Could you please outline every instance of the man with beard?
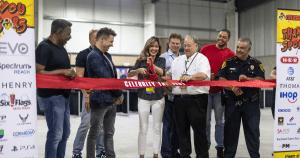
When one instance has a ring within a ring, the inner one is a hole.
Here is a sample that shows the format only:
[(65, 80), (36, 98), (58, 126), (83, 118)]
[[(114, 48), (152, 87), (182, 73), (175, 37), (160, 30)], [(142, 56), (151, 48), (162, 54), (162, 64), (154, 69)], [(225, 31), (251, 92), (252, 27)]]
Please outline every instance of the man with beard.
[[(114, 126), (116, 116), (117, 106), (118, 104), (122, 104), (124, 96), (122, 90), (96, 90), (94, 94), (90, 98), (90, 105), (91, 109), (90, 120), (90, 128), (87, 141), (87, 158), (95, 158), (95, 144), (96, 140), (99, 135), (101, 129), (103, 128), (104, 132), (104, 147), (107, 158), (115, 158), (116, 156), (114, 150), (113, 140), (113, 136), (115, 131)], [(87, 58), (87, 70), (90, 78), (117, 78), (117, 72), (115, 67), (112, 61), (111, 55), (107, 52), (109, 48), (113, 46), (114, 38), (117, 34), (111, 29), (106, 27), (107, 28), (102, 28), (97, 32), (96, 39), (96, 43), (93, 50), (89, 54)], [(85, 108), (89, 108), (88, 104)]]
[[(224, 144), (225, 148), (224, 155), (225, 158), (234, 158), (236, 153), (238, 142), (241, 121), (241, 119), (243, 123), (244, 133), (246, 141), (247, 148), (251, 158), (260, 158), (259, 149), (260, 144), (259, 139), (260, 132), (259, 134), (260, 111), (259, 104), (259, 88), (239, 87), (234, 86), (232, 87), (224, 87), (225, 91), (225, 116), (224, 139)], [(235, 80), (243, 81), (246, 80), (261, 80), (265, 78), (264, 74), (264, 70), (261, 62), (254, 58), (248, 55), (251, 49), (252, 44), (249, 38), (241, 38), (238, 42), (236, 50), (236, 56), (228, 59), (224, 62), (220, 70), (217, 75), (220, 81)]]
[[(37, 88), (37, 99), (41, 110), (44, 111), (48, 128), (47, 138), (45, 148), (45, 158), (63, 158), (65, 155), (66, 146), (70, 133), (70, 111), (68, 102), (68, 98), (71, 90), (61, 89), (47, 89)], [(44, 74), (59, 75), (69, 76), (74, 79), (76, 76), (75, 70), (71, 69), (70, 62), (66, 49), (63, 47), (71, 37), (71, 28), (72, 24), (65, 20), (61, 19), (57, 19), (52, 22), (51, 29), (51, 34), (48, 39), (46, 39), (39, 44), (35, 52), (36, 56), (36, 73)]]
[[(210, 148), (211, 142), (210, 138), (211, 120), (211, 110), (214, 109), (215, 123), (216, 121), (215, 130), (215, 140), (217, 144), (215, 148), (216, 148), (217, 152), (217, 157), (219, 158), (223, 158), (223, 150), (224, 146), (223, 142), (224, 136), (224, 123), (223, 118), (224, 108), (221, 104), (221, 93), (222, 87), (210, 87), (208, 98), (207, 113), (206, 132), (208, 143), (208, 149)], [(217, 40), (217, 44), (213, 44), (204, 46), (200, 51), (200, 53), (201, 53), (207, 57), (210, 63), (211, 69), (211, 80), (215, 80), (215, 76), (218, 72), (221, 67), (222, 63), (227, 59), (235, 56), (235, 53), (228, 48), (227, 44), (230, 39), (230, 31), (226, 29), (223, 29), (218, 35)]]
[[(177, 132), (175, 120), (174, 115), (174, 97), (175, 96), (171, 97), (169, 95), (165, 95), (165, 107), (163, 117), (163, 124), (162, 137), (161, 154), (162, 158), (179, 158), (180, 154), (178, 153), (179, 145), (179, 140)], [(176, 33), (171, 33), (169, 37), (169, 48), (168, 52), (165, 53), (160, 56), (166, 59), (166, 73), (171, 68), (172, 64), (173, 61), (180, 55), (179, 51), (181, 47), (181, 43), (182, 37), (180, 34)], [(167, 89), (171, 92), (172, 88), (171, 86)]]

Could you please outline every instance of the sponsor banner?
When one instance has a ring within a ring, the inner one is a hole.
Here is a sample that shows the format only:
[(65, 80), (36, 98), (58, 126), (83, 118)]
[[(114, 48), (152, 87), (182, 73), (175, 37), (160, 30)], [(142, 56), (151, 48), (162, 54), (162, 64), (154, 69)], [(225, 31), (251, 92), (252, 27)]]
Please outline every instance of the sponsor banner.
[(35, 54), (34, 31), (34, 0), (0, 0), (0, 76), (6, 76), (4, 77), (0, 77), (0, 157), (38, 158), (37, 139), (36, 131), (37, 127), (36, 91), (35, 70)]
[[(277, 68), (276, 93), (275, 110), (274, 133), (274, 157), (286, 157), (300, 157), (300, 115), (299, 117), (300, 109), (299, 102), (300, 88), (300, 75), (299, 71), (300, 67), (299, 62), (299, 56), (298, 51), (300, 47), (300, 17), (300, 11), (292, 10), (277, 10), (277, 42), (276, 46), (277, 58), (276, 60), (277, 64)], [(288, 151), (295, 151), (293, 152), (286, 152)]]

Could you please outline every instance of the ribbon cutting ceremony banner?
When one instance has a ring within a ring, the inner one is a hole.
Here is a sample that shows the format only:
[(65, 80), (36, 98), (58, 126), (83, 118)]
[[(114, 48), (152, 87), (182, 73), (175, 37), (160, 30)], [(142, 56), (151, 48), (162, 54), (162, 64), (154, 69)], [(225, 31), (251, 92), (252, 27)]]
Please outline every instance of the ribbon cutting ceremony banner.
[[(124, 89), (142, 88), (153, 87), (157, 87), (180, 86), (222, 86), (226, 87), (226, 86), (230, 87), (234, 86), (243, 87), (276, 87), (276, 80), (260, 80), (238, 81), (190, 81), (186, 83), (181, 83), (177, 80), (166, 80), (170, 83), (164, 82), (159, 82), (148, 80), (144, 80), (122, 79), (116, 79), (94, 78), (76, 77), (75, 79), (71, 79), (67, 77), (60, 75), (54, 75), (36, 74), (36, 87), (39, 88), (63, 89), (86, 89), (101, 90)], [(15, 85), (11, 84), (11, 86), (21, 86), (19, 85)], [(281, 85), (284, 86), (286, 85)]]
[(300, 89), (299, 85), (300, 81), (300, 71), (298, 71), (300, 68), (299, 64), (298, 51), (300, 47), (300, 11), (292, 10), (283, 10), (277, 9), (277, 42), (276, 46), (277, 62), (277, 85), (276, 92), (275, 111), (274, 134), (274, 158), (296, 158), (300, 157), (300, 107), (298, 98), (298, 94), (300, 94)]
[(34, 0), (0, 0), (0, 80), (0, 129), (0, 158), (38, 158), (37, 131), (36, 87), (35, 74), (35, 62), (34, 17)]

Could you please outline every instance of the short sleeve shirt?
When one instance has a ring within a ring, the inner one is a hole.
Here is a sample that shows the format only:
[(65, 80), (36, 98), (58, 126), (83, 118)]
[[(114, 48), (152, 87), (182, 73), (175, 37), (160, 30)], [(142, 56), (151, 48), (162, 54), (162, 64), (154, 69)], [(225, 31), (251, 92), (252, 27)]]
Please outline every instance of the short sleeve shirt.
[(85, 69), (84, 74), (83, 78), (84, 77), (89, 77), (88, 75), (88, 71), (86, 69), (86, 62), (88, 54), (92, 51), (92, 48), (90, 47), (86, 49), (85, 49), (78, 53), (77, 58), (76, 56), (76, 61), (75, 66), (79, 68), (83, 68)]
[[(244, 61), (241, 60), (236, 56), (226, 60), (223, 64), (217, 75), (218, 77), (222, 77), (227, 79), (228, 80), (239, 80), (239, 76), (242, 74), (246, 76), (251, 78), (258, 77), (265, 79), (265, 76), (263, 67), (261, 62), (256, 59), (250, 56)], [(240, 96), (236, 96), (231, 90), (227, 90), (225, 89), (226, 94), (230, 95), (236, 99), (248, 98), (254, 95), (259, 92), (259, 88), (241, 87), (241, 89), (244, 93)]]
[[(211, 70), (209, 62), (207, 58), (203, 54), (199, 53), (196, 52), (196, 53), (187, 59), (186, 55), (184, 55), (180, 56), (173, 61), (172, 66), (172, 67), (169, 72), (172, 76), (173, 81), (174, 80), (179, 80), (180, 76), (183, 74), (193, 75), (201, 72), (207, 75), (207, 79), (205, 80), (210, 80), (210, 76)], [(210, 87), (206, 86), (198, 86), (200, 87), (193, 86), (189, 86), (185, 89), (181, 89), (179, 88), (181, 87), (177, 86), (172, 91), (174, 95), (185, 94), (193, 95), (200, 94), (204, 94), (209, 92)]]
[[(70, 69), (71, 67), (69, 58), (67, 52), (63, 46), (53, 44), (49, 39), (47, 39), (43, 41), (37, 46), (35, 53), (36, 59), (36, 63), (45, 66), (45, 71), (50, 71), (62, 69)], [(59, 89), (46, 89), (38, 88), (37, 91), (38, 96), (43, 97), (43, 98), (50, 97), (56, 95), (62, 95), (67, 98), (69, 97), (70, 91), (71, 90)]]
[[(207, 57), (209, 61), (211, 68), (211, 73), (214, 73), (214, 75), (217, 75), (218, 72), (221, 67), (222, 63), (227, 59), (236, 56), (234, 52), (232, 51), (227, 47), (226, 47), (223, 49), (218, 49), (216, 46), (216, 44), (210, 44), (212, 45), (207, 45), (201, 48), (200, 53), (201, 53)], [(220, 92), (223, 88), (221, 87), (210, 87), (210, 91), (209, 91), (211, 94)]]
[[(155, 87), (155, 93), (151, 94), (146, 94), (146, 89), (144, 88), (139, 88), (138, 91), (138, 97), (145, 100), (159, 100), (163, 98), (164, 96), (164, 92), (162, 88), (163, 87)], [(165, 68), (166, 62), (165, 58), (157, 57), (156, 57), (153, 63), (154, 63), (154, 65), (163, 69), (165, 75)], [(152, 73), (149, 68), (148, 68), (146, 63), (137, 61), (133, 67), (128, 71), (128, 73), (133, 70), (136, 70), (140, 68), (145, 68), (148, 72), (152, 74)], [(141, 74), (138, 74), (138, 78), (139, 80), (143, 80), (144, 79)], [(145, 75), (145, 78), (149, 79), (149, 75)]]

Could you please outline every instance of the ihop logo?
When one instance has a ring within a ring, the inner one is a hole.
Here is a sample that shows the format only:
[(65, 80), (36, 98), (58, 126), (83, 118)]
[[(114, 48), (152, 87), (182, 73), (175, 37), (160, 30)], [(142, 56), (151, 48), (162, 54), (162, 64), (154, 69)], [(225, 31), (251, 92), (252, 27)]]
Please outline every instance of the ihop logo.
[(291, 77), (294, 73), (294, 68), (293, 67), (289, 67), (287, 71), (287, 72)]
[(295, 103), (297, 100), (297, 92), (280, 92), (280, 98), (287, 98), (290, 103)]

